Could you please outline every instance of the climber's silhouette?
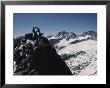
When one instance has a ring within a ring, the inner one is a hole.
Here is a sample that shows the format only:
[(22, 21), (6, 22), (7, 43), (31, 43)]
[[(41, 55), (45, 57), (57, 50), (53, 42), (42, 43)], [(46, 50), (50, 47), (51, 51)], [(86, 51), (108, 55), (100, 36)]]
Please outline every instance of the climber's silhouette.
[(32, 31), (33, 33), (33, 38), (37, 40), (38, 40), (38, 36), (37, 31), (34, 30), (38, 27), (33, 27)]
[(42, 37), (43, 34), (45, 34), (40, 32), (40, 28), (38, 27), (34, 27), (38, 29), (37, 30), (36, 32), (38, 32), (39, 37)]
[[(40, 28), (38, 27), (33, 27), (32, 31), (34, 35), (33, 34), (34, 38), (34, 39), (39, 40), (37, 39), (43, 36), (43, 33), (40, 32)], [(34, 30), (37, 28), (37, 31)]]
[(35, 33), (35, 28), (34, 26), (32, 32)]

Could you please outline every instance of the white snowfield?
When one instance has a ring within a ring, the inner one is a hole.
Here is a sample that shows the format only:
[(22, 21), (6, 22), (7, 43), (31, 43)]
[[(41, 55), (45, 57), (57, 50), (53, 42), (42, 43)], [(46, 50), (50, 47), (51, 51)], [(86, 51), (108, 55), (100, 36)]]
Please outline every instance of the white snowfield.
[[(92, 40), (90, 39), (76, 43), (71, 44), (71, 42), (78, 40), (86, 39), (87, 37), (91, 37), (87, 35), (88, 36), (83, 37), (81, 36), (77, 38), (72, 39), (74, 38), (72, 38), (67, 41), (66, 39), (63, 39), (58, 43), (54, 45), (57, 46), (57, 50), (56, 48), (58, 54), (61, 55), (65, 54), (70, 55), (76, 55), (75, 57), (73, 56), (69, 58), (66, 58), (68, 59), (64, 61), (68, 64), (67, 65), (70, 69), (73, 75), (97, 75), (97, 42), (96, 40)], [(63, 45), (64, 47), (60, 49), (60, 47), (62, 47)]]

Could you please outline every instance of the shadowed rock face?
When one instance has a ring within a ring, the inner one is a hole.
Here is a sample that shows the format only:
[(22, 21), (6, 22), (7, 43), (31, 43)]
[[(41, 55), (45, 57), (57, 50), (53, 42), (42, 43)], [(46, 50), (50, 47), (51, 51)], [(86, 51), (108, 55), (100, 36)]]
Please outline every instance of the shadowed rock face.
[(35, 63), (39, 64), (37, 66), (39, 67), (36, 67), (39, 75), (71, 75), (71, 73), (69, 69), (66, 64), (62, 59), (56, 52), (54, 48), (53, 48), (49, 45), (42, 45), (44, 46), (40, 46), (39, 49), (36, 49), (40, 51), (35, 51), (39, 53), (36, 53), (33, 59), (32, 64), (34, 63), (37, 64)]
[(83, 55), (87, 53), (83, 51), (80, 51), (76, 53), (71, 55), (72, 54), (62, 54), (61, 56), (64, 60), (68, 60), (73, 57), (75, 58), (79, 55)]
[[(29, 41), (29, 39), (28, 39), (29, 36), (28, 35), (26, 35), (27, 36), (26, 38), (24, 37), (23, 38), (19, 38), (19, 41), (15, 39), (14, 39), (15, 43), (17, 43), (17, 41), (19, 42), (19, 44), (17, 44), (15, 45), (16, 47), (14, 47), (14, 61), (16, 63), (16, 70), (14, 71), (14, 75), (72, 75), (72, 74), (69, 68), (68, 68), (68, 66), (66, 65), (65, 61), (62, 60), (62, 58), (56, 53), (56, 50), (50, 44), (47, 38), (44, 37), (41, 38), (40, 39), (39, 41), (33, 42), (34, 40), (32, 39), (33, 37), (31, 36), (31, 38), (32, 40)], [(22, 44), (21, 45), (19, 41), (21, 41), (24, 40), (25, 42), (21, 42)], [(28, 40), (28, 42), (26, 42)]]

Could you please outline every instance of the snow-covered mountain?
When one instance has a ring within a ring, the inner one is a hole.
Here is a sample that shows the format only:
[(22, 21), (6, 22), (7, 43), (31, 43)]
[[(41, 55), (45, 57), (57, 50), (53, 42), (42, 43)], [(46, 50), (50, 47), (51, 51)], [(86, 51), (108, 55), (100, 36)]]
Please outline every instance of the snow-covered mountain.
[(76, 33), (63, 31), (61, 32), (60, 32), (55, 35), (51, 35), (47, 36), (48, 39), (53, 46), (56, 50), (59, 55), (64, 59), (67, 65), (70, 69), (73, 75), (96, 75), (97, 73), (97, 33), (93, 31), (84, 32), (79, 35), (75, 34)]

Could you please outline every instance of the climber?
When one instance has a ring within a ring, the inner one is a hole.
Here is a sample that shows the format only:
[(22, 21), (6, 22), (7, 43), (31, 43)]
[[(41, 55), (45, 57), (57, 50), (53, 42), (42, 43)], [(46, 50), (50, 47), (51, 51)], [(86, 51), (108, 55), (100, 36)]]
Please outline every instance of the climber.
[(38, 27), (33, 27), (32, 31), (33, 33), (33, 38), (37, 40), (38, 38), (37, 30), (36, 32), (35, 29), (36, 28)]
[(34, 26), (32, 32), (35, 33), (35, 28)]
[(37, 32), (39, 33), (39, 37), (42, 37), (43, 34), (45, 34), (40, 32), (40, 28), (38, 27), (36, 27), (38, 31)]

